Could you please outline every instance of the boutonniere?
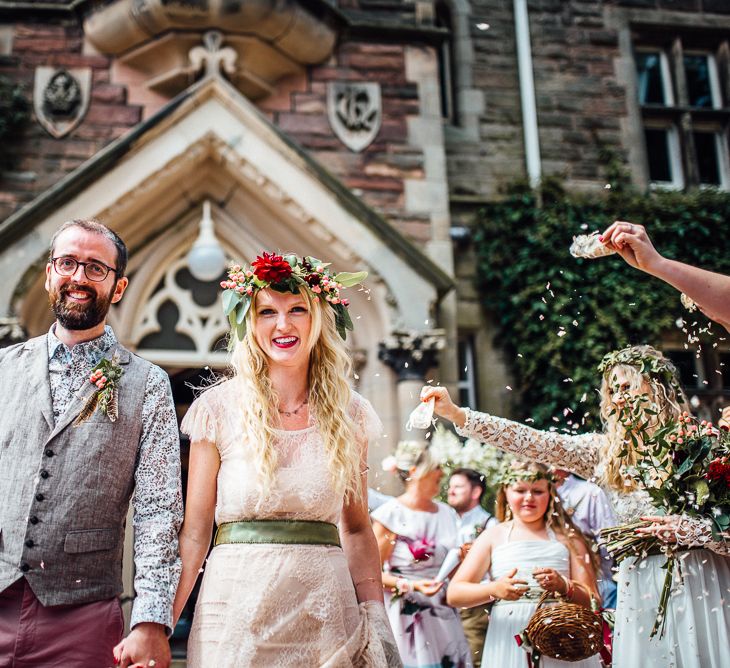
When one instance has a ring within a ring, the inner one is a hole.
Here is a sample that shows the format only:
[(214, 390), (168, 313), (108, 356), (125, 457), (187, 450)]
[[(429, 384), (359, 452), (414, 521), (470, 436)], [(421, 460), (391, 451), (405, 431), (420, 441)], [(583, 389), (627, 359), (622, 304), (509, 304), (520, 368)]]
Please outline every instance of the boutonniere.
[(88, 398), (83, 408), (74, 422), (74, 426), (78, 426), (89, 419), (97, 409), (105, 413), (111, 422), (115, 422), (118, 417), (118, 383), (124, 371), (118, 363), (119, 358), (116, 352), (111, 359), (102, 359), (92, 370), (88, 380), (97, 387), (97, 391)]

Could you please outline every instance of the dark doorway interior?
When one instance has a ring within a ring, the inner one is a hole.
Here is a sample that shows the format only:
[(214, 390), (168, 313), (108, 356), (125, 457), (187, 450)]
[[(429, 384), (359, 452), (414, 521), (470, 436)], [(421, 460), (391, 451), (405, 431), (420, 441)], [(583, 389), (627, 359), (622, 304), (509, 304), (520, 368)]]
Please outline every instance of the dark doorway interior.
[[(179, 424), (193, 401), (203, 390), (215, 380), (217, 372), (207, 367), (196, 369), (180, 369), (168, 370)], [(170, 640), (173, 658), (185, 658), (187, 642), (191, 627), (201, 579), (200, 577), (188, 600), (173, 634)], [(190, 442), (186, 435), (181, 434), (181, 466), (183, 493), (183, 498), (186, 502)]]

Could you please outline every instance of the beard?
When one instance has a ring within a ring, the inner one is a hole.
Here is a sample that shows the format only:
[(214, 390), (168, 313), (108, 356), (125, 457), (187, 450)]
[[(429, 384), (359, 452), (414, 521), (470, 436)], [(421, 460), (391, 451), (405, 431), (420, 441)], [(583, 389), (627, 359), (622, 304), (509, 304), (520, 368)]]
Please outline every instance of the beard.
[(468, 500), (455, 501), (449, 504), (456, 512), (461, 514), (469, 510), (469, 505), (470, 501)]
[[(75, 331), (92, 329), (104, 321), (109, 310), (115, 287), (106, 295), (99, 294), (92, 288), (74, 283), (70, 283), (53, 289), (49, 293), (49, 299), (52, 310), (58, 321), (65, 329)], [(88, 294), (91, 298), (89, 302), (81, 304), (69, 300), (67, 293), (73, 291)]]

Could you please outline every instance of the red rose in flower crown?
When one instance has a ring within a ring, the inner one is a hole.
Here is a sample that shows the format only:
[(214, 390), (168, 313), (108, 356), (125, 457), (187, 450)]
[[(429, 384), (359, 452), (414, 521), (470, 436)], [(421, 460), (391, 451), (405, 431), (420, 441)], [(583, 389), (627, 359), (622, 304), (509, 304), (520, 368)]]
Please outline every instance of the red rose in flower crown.
[[(329, 264), (311, 256), (300, 257), (294, 254), (280, 255), (275, 253), (263, 252), (251, 263), (250, 270), (236, 263), (229, 268), (228, 279), (222, 281), (224, 314), (228, 317), (235, 338), (242, 341), (245, 335), (247, 314), (258, 290), (271, 288), (280, 292), (299, 293), (301, 289), (308, 290), (314, 303), (321, 300), (331, 306), (335, 313), (335, 326), (341, 338), (346, 340), (346, 331), (353, 331), (353, 324), (348, 312), (349, 300), (341, 296), (341, 290), (360, 284), (367, 276), (367, 272), (332, 272)], [(229, 350), (235, 344), (232, 336), (229, 342)]]
[(251, 263), (251, 267), (255, 275), (259, 280), (270, 283), (277, 283), (290, 277), (292, 273), (292, 267), (282, 256), (271, 253), (263, 252), (263, 257), (259, 256)]

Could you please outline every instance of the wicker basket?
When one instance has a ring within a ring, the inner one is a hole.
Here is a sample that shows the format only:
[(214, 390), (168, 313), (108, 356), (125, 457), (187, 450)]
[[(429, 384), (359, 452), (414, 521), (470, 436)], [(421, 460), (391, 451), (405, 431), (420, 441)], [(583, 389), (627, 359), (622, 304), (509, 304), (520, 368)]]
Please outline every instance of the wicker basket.
[(541, 595), (536, 609), (525, 628), (525, 633), (531, 644), (541, 655), (570, 662), (580, 661), (596, 654), (601, 650), (603, 643), (603, 629), (600, 615), (583, 606), (560, 600), (553, 605), (541, 607), (550, 594), (547, 590)]

